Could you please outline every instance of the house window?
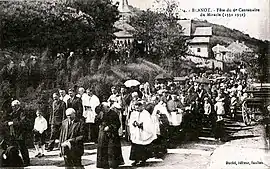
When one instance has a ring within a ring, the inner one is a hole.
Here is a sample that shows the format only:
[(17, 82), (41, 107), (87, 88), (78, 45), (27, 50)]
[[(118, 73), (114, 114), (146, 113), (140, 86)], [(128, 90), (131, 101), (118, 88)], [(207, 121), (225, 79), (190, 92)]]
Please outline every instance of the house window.
[(201, 52), (201, 49), (199, 48), (197, 48), (197, 52)]

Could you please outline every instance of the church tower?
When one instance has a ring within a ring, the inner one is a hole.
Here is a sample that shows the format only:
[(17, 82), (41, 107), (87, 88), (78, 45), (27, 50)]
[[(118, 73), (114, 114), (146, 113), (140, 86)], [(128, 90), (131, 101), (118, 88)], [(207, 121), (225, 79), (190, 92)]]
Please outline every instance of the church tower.
[(130, 13), (131, 12), (129, 8), (128, 1), (129, 0), (121, 0), (119, 5), (119, 9), (120, 13)]
[(124, 43), (128, 42), (132, 42), (133, 40), (133, 35), (129, 32), (132, 30), (134, 30), (134, 28), (130, 25), (128, 23), (133, 13), (132, 12), (131, 8), (128, 3), (128, 0), (117, 0), (115, 1), (119, 3), (118, 8), (118, 9), (120, 13), (120, 17), (119, 21), (116, 22), (114, 26), (119, 29), (119, 31), (114, 33), (115, 36), (117, 37), (115, 41), (117, 42), (118, 41)]
[(121, 19), (122, 20), (128, 20), (130, 17), (132, 13), (129, 6), (128, 1), (129, 0), (118, 0), (119, 4), (118, 9), (120, 13)]

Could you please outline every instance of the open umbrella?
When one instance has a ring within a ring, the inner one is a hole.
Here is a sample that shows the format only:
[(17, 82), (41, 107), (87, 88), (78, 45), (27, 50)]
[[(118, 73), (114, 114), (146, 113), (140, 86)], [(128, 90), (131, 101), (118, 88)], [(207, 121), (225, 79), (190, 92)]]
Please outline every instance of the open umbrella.
[(127, 87), (137, 86), (141, 84), (140, 83), (138, 80), (132, 79), (133, 80), (128, 80), (123, 84)]
[(173, 77), (166, 73), (164, 73), (157, 75), (155, 78), (155, 80), (160, 80), (173, 79)]

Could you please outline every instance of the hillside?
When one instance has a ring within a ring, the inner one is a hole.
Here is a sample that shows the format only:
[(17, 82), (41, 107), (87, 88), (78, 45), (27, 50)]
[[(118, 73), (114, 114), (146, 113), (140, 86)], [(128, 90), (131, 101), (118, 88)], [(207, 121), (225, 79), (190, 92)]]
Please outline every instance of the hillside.
[[(205, 21), (199, 20), (192, 20), (191, 31), (193, 33), (195, 32), (195, 28), (198, 27), (207, 27), (211, 26), (213, 29), (213, 35), (211, 39), (210, 40), (210, 47), (217, 45), (215, 44), (219, 44), (227, 46), (233, 42), (237, 40), (241, 42), (243, 42), (255, 52), (260, 53), (262, 53), (262, 49), (264, 52), (269, 54), (269, 41), (265, 41), (250, 37), (249, 34), (244, 34), (244, 33), (240, 31), (235, 29), (231, 29), (224, 26), (208, 22), (209, 21), (203, 20)], [(134, 14), (136, 13), (138, 14), (143, 11), (135, 7), (129, 5), (129, 9), (132, 11), (130, 12)]]
[(159, 66), (143, 59), (138, 58), (134, 63), (125, 64), (121, 64), (112, 66), (107, 65), (102, 69), (97, 72), (93, 75), (89, 75), (81, 77), (77, 82), (76, 84), (79, 86), (89, 86), (90, 83), (94, 88), (95, 92), (100, 99), (103, 100), (107, 100), (110, 94), (110, 87), (113, 85), (122, 85), (126, 80), (131, 79), (137, 79), (141, 82), (143, 82), (147, 81), (151, 83), (154, 83), (154, 78), (159, 74), (167, 72)]
[(192, 20), (192, 31), (194, 32), (196, 27), (203, 26), (201, 27), (211, 26), (213, 29), (213, 36), (210, 41), (211, 45), (211, 46), (215, 46), (218, 43), (226, 46), (235, 41), (238, 40), (241, 42), (243, 41), (247, 46), (251, 48), (256, 52), (260, 51), (259, 50), (259, 46), (263, 45), (267, 42), (253, 38), (252, 38), (247, 34), (245, 34), (240, 31), (235, 29), (231, 29), (224, 26), (215, 24), (205, 21)]

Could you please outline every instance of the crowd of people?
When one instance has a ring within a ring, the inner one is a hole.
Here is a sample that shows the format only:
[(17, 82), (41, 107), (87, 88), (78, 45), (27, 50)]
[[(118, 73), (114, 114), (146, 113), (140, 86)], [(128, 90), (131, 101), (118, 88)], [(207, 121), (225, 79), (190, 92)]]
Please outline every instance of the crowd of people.
[[(116, 168), (120, 165), (124, 164), (121, 148), (121, 140), (122, 138), (131, 143), (131, 149), (129, 159), (133, 161), (132, 166), (141, 166), (145, 165), (147, 159), (152, 157), (161, 158), (167, 153), (167, 149), (169, 145), (174, 145), (181, 140), (197, 140), (202, 131), (205, 126), (211, 128), (212, 134), (217, 141), (226, 141), (226, 134), (224, 128), (224, 116), (235, 118), (240, 104), (249, 96), (245, 93), (247, 86), (247, 78), (244, 76), (230, 76), (217, 78), (210, 80), (210, 76), (203, 74), (200, 76), (195, 76), (188, 78), (183, 82), (176, 82), (164, 80), (160, 82), (156, 81), (155, 85), (151, 86), (148, 82), (129, 86), (124, 85), (111, 87), (111, 95), (107, 100), (102, 102), (90, 87), (86, 89), (82, 87), (77, 89), (71, 88), (66, 91), (62, 89), (57, 92), (52, 94), (53, 101), (49, 119), (43, 118), (41, 110), (37, 110), (33, 130), (34, 145), (36, 150), (36, 157), (41, 158), (45, 156), (45, 150), (46, 140), (48, 140), (46, 151), (52, 151), (59, 148), (63, 158), (67, 167), (82, 166), (81, 159), (84, 152), (84, 142), (93, 142), (97, 144), (97, 162), (96, 166), (99, 168)], [(25, 143), (27, 127), (30, 127), (29, 122), (18, 100), (14, 100), (11, 104), (13, 111), (6, 115), (4, 122), (1, 125), (6, 128), (8, 132), (0, 135), (5, 137), (1, 137), (1, 147), (6, 153), (7, 147), (16, 148), (21, 152), (22, 160), (17, 160), (18, 164), (13, 163), (12, 165), (30, 165), (29, 153)], [(16, 157), (17, 150), (13, 152), (16, 154), (4, 154), (7, 159)], [(49, 138), (44, 134), (47, 129), (50, 133)], [(56, 144), (56, 140), (59, 140), (59, 144)]]

